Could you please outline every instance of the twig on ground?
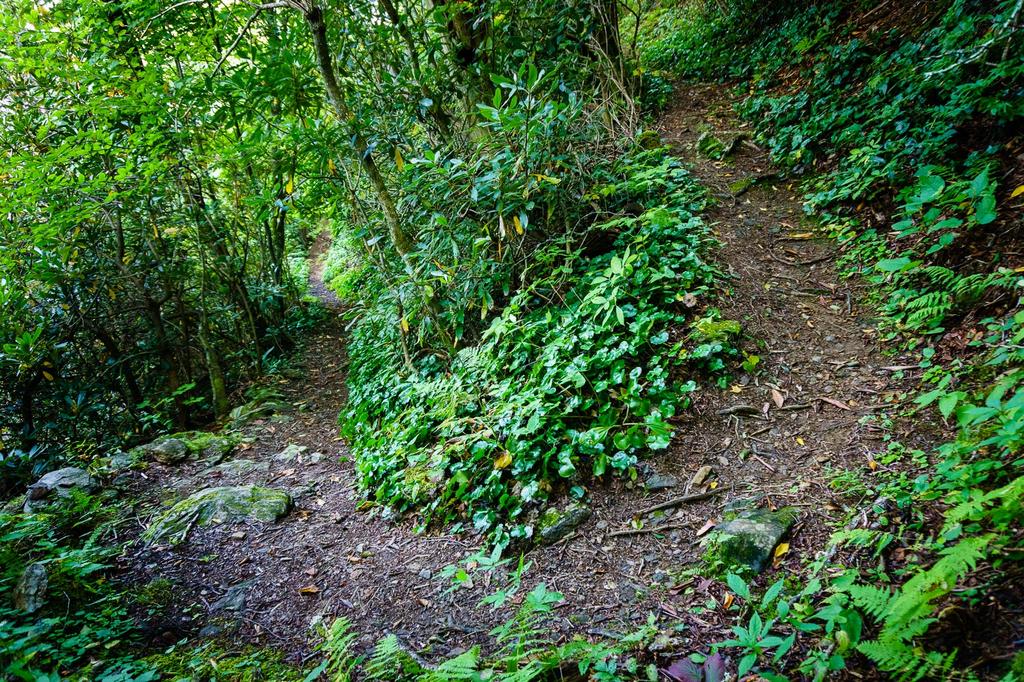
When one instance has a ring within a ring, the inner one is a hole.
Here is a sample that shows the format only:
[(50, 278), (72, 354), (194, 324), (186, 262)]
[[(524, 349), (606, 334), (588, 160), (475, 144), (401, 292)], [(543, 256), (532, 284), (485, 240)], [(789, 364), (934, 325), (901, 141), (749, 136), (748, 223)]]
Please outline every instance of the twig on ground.
[(701, 501), (715, 496), (723, 492), (725, 488), (716, 488), (705, 492), (693, 494), (671, 499), (667, 501), (639, 511), (636, 516), (642, 516), (654, 512), (692, 502)]

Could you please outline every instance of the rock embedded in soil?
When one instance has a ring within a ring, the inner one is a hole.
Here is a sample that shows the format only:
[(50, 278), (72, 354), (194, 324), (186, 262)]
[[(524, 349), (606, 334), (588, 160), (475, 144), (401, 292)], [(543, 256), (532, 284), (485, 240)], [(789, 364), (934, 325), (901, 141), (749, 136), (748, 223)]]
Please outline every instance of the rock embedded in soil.
[(730, 569), (748, 568), (756, 573), (762, 572), (771, 562), (775, 548), (795, 522), (797, 514), (795, 508), (786, 507), (775, 511), (764, 509), (749, 509), (738, 514), (715, 526), (709, 540), (712, 555), (721, 561)]
[(73, 491), (88, 493), (94, 492), (98, 487), (98, 482), (88, 472), (83, 469), (72, 467), (67, 467), (47, 473), (28, 488), (27, 497), (29, 501), (39, 501), (54, 497), (65, 498), (71, 495)]
[(133, 451), (139, 458), (153, 460), (166, 465), (178, 464), (194, 457), (202, 457), (218, 463), (233, 452), (239, 438), (234, 434), (222, 434), (199, 431), (186, 431), (159, 438), (147, 444), (137, 447)]
[(245, 458), (226, 461), (209, 468), (203, 472), (204, 476), (218, 475), (224, 477), (235, 478), (239, 478), (253, 472), (268, 472), (270, 466), (268, 462), (259, 462)]
[(238, 613), (244, 612), (247, 601), (248, 593), (254, 581), (249, 580), (232, 586), (227, 589), (224, 595), (210, 606), (210, 611), (214, 613), (218, 612), (227, 611)]
[(283, 462), (289, 462), (295, 460), (306, 453), (309, 447), (295, 444), (288, 444), (284, 449), (273, 456), (275, 460)]
[(678, 479), (674, 476), (655, 473), (648, 477), (645, 481), (645, 487), (650, 491), (655, 491), (672, 488), (678, 486)]
[(193, 526), (205, 526), (249, 520), (271, 523), (279, 521), (292, 507), (292, 498), (286, 491), (255, 486), (227, 486), (204, 489), (179, 502), (153, 522), (144, 534), (145, 539), (152, 541), (167, 540), (173, 544), (183, 541)]
[(173, 465), (183, 462), (189, 458), (190, 452), (184, 441), (176, 438), (167, 437), (139, 447), (138, 450), (146, 459), (150, 459), (166, 465)]
[(591, 509), (585, 505), (574, 503), (560, 510), (554, 507), (550, 507), (541, 515), (537, 525), (537, 534), (539, 543), (545, 545), (553, 544), (563, 539), (583, 523), (588, 520), (592, 513)]
[(42, 608), (45, 602), (48, 585), (48, 575), (44, 564), (36, 561), (25, 568), (14, 590), (13, 597), (15, 607), (29, 614), (34, 613)]

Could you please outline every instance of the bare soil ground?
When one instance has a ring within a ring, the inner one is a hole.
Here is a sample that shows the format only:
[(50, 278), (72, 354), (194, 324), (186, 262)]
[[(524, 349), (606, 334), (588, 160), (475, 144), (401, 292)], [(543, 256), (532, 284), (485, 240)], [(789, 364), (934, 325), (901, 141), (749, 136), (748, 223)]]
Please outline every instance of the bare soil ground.
[[(593, 516), (564, 542), (531, 550), (527, 584), (542, 582), (566, 595), (552, 628), (555, 638), (629, 631), (655, 612), (662, 621), (687, 624), (672, 648), (685, 653), (722, 636), (727, 622), (713, 601), (723, 598), (722, 585), (686, 576), (686, 569), (701, 558), (700, 533), (730, 499), (760, 495), (768, 506), (797, 505), (802, 512), (788, 550), (769, 571), (772, 581), (822, 549), (831, 525), (846, 514), (845, 503), (827, 484), (835, 471), (877, 471), (884, 446), (879, 419), (893, 410), (901, 395), (902, 361), (882, 356), (855, 284), (837, 280), (830, 243), (809, 237), (796, 191), (787, 184), (760, 184), (737, 197), (728, 188), (735, 180), (773, 172), (764, 152), (743, 142), (726, 161), (710, 161), (695, 154), (696, 139), (706, 128), (723, 137), (744, 130), (731, 114), (728, 97), (719, 87), (684, 86), (658, 126), (664, 137), (721, 201), (706, 217), (722, 243), (719, 262), (732, 279), (719, 303), (723, 316), (743, 322), (747, 351), (762, 358), (755, 374), (739, 376), (726, 390), (704, 385), (692, 409), (681, 414), (673, 446), (647, 464), (658, 473), (678, 479), (677, 487), (649, 494), (642, 485), (616, 479), (589, 488)], [(150, 620), (153, 644), (169, 644), (186, 634), (221, 632), (235, 640), (280, 647), (296, 662), (310, 655), (310, 624), (346, 616), (367, 646), (388, 632), (431, 659), (486, 641), (488, 630), (507, 619), (513, 605), (495, 612), (477, 603), (495, 587), (482, 578), (473, 588), (452, 591), (439, 572), (477, 549), (477, 538), (438, 531), (415, 535), (410, 520), (390, 522), (363, 508), (345, 444), (337, 438), (337, 418), (343, 404), (346, 363), (343, 326), (336, 301), (323, 285), (320, 264), (312, 267), (312, 287), (332, 309), (329, 320), (305, 345), (300, 366), (277, 385), (295, 409), (283, 415), (246, 426), (246, 441), (233, 457), (254, 460), (261, 466), (229, 481), (211, 475), (203, 463), (147, 469), (146, 498), (139, 505), (140, 527), (164, 504), (206, 486), (245, 482), (290, 490), (297, 507), (280, 523), (197, 528), (177, 547), (138, 545), (125, 567), (140, 586), (159, 577), (173, 584), (173, 603)], [(639, 510), (675, 496), (709, 489), (712, 484), (725, 492), (656, 517), (644, 516), (642, 534), (611, 535), (632, 528)], [(218, 611), (214, 605), (231, 589), (245, 598), (238, 612)], [(285, 462), (274, 457), (289, 445), (306, 446), (305, 454)], [(704, 484), (688, 485), (704, 464), (713, 471)], [(313, 253), (318, 258), (326, 246), (321, 239)], [(901, 434), (910, 443), (927, 435)]]

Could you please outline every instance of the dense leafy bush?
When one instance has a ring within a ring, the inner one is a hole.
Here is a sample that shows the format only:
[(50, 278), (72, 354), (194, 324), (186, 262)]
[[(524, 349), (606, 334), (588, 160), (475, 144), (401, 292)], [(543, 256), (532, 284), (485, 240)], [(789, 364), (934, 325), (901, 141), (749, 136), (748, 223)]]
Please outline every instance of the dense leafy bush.
[(728, 348), (721, 339), (671, 338), (669, 331), (692, 319), (716, 272), (702, 258), (709, 245), (706, 229), (695, 215), (704, 203), (704, 193), (663, 150), (637, 151), (596, 169), (597, 184), (584, 199), (595, 204), (600, 218), (588, 231), (581, 247), (564, 238), (539, 251), (519, 290), (491, 320), (479, 344), (458, 350), (449, 363), (439, 363), (435, 357), (416, 358), (410, 365), (380, 337), (400, 335), (399, 311), (384, 298), (362, 316), (353, 331), (349, 409), (341, 421), (354, 450), (363, 485), (382, 503), (400, 511), (422, 504), (424, 523), (470, 514), (477, 529), (495, 532), (502, 541), (532, 533), (525, 508), (545, 500), (560, 483), (578, 487), (588, 476), (629, 469), (641, 453), (666, 447), (672, 434), (668, 421), (686, 403), (685, 394), (696, 387), (692, 377), (680, 377), (678, 367), (718, 369)]

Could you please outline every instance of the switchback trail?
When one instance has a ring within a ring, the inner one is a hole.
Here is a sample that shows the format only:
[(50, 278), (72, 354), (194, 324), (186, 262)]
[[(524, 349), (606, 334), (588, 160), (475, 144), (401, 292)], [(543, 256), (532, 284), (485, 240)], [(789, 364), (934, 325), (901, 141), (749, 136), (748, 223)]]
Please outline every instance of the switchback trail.
[[(704, 386), (692, 409), (681, 414), (671, 450), (651, 459), (637, 484), (614, 479), (589, 489), (592, 517), (564, 540), (529, 552), (528, 585), (543, 582), (566, 595), (552, 626), (554, 637), (623, 633), (643, 623), (649, 613), (687, 625), (670, 647), (687, 652), (721, 634), (726, 621), (720, 610), (694, 611), (724, 593), (718, 584), (688, 577), (685, 572), (702, 554), (698, 536), (732, 498), (763, 496), (763, 505), (795, 505), (802, 514), (777, 569), (795, 569), (803, 557), (822, 551), (829, 521), (842, 507), (828, 486), (830, 472), (879, 466), (882, 430), (871, 421), (891, 408), (890, 398), (899, 392), (891, 366), (900, 363), (881, 357), (852, 285), (836, 280), (830, 243), (805, 238), (800, 201), (787, 185), (758, 185), (735, 197), (728, 189), (735, 181), (771, 172), (765, 153), (742, 142), (726, 161), (708, 161), (695, 154), (696, 141), (705, 128), (722, 136), (741, 129), (720, 86), (680, 86), (675, 103), (660, 121), (660, 131), (720, 201), (705, 218), (716, 226), (723, 269), (734, 278), (720, 304), (724, 317), (742, 321), (749, 352), (762, 358), (755, 377), (741, 377), (728, 391)], [(169, 645), (184, 635), (217, 634), (285, 650), (294, 662), (308, 658), (311, 625), (348, 617), (366, 647), (388, 632), (428, 658), (446, 656), (476, 643), (486, 643), (488, 630), (507, 619), (514, 605), (494, 611), (477, 603), (498, 586), (482, 575), (472, 587), (454, 590), (440, 572), (477, 549), (477, 538), (440, 532), (414, 533), (412, 519), (390, 522), (361, 507), (354, 467), (337, 435), (337, 420), (343, 406), (346, 363), (343, 326), (337, 301), (323, 284), (320, 260), (327, 244), (322, 236), (313, 252), (310, 289), (326, 301), (330, 319), (306, 343), (298, 364), (273, 384), (286, 408), (243, 427), (244, 441), (233, 456), (245, 466), (211, 468), (209, 463), (149, 467), (138, 512), (141, 526), (165, 504), (208, 486), (253, 484), (289, 490), (296, 506), (279, 524), (191, 528), (187, 541), (173, 547), (143, 544), (125, 561), (137, 583), (160, 579), (173, 585), (174, 604), (151, 623), (152, 644)], [(714, 484), (725, 493), (640, 519), (638, 511), (681, 494), (709, 489)], [(655, 473), (670, 487), (651, 493), (641, 484)], [(644, 531), (666, 523), (664, 533), (612, 534), (635, 529), (634, 520), (642, 521)], [(691, 481), (705, 465), (711, 469), (704, 482)]]

